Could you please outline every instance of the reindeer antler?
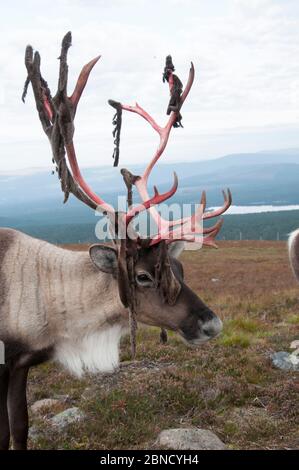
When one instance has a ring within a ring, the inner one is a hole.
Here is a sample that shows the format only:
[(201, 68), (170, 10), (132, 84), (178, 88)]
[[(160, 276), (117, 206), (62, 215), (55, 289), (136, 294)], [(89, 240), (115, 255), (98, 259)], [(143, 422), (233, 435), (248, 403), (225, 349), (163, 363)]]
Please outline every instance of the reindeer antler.
[[(73, 140), (73, 136), (74, 128), (73, 123), (78, 103), (91, 71), (93, 67), (99, 58), (98, 57), (84, 66), (80, 75), (73, 93), (70, 98), (67, 95), (67, 80), (68, 76), (67, 55), (68, 50), (71, 45), (71, 34), (69, 31), (63, 39), (61, 48), (58, 87), (55, 97), (52, 97), (50, 90), (40, 71), (40, 54), (36, 51), (33, 55), (33, 50), (31, 46), (27, 46), (25, 53), (25, 63), (28, 74), (25, 84), (22, 98), (24, 102), (29, 83), (31, 82), (39, 116), (43, 129), (49, 140), (52, 148), (53, 160), (55, 164), (61, 184), (61, 188), (65, 195), (64, 203), (66, 202), (70, 193), (93, 209), (98, 207), (104, 205), (103, 210), (110, 212), (114, 211), (111, 206), (105, 205), (104, 201), (97, 197), (88, 186), (85, 182), (81, 174), (77, 163)], [(66, 152), (68, 157), (73, 174), (69, 170), (65, 156)]]
[[(177, 240), (194, 241), (200, 241), (205, 245), (216, 246), (214, 239), (218, 233), (222, 225), (222, 221), (218, 221), (213, 227), (203, 228), (201, 224), (203, 220), (218, 216), (224, 213), (232, 203), (231, 191), (228, 188), (227, 193), (223, 190), (224, 204), (218, 211), (204, 212), (206, 205), (206, 197), (205, 192), (202, 193), (200, 205), (194, 214), (190, 217), (169, 221), (163, 219), (155, 207), (151, 206), (149, 210), (158, 227), (158, 234), (151, 241), (151, 245), (158, 243), (163, 239), (170, 243)], [(148, 178), (154, 166), (161, 156), (166, 148), (172, 127), (177, 127), (178, 115), (182, 106), (188, 95), (194, 81), (195, 71), (192, 61), (187, 84), (178, 101), (174, 110), (170, 111), (170, 116), (165, 126), (161, 127), (148, 112), (136, 103), (135, 106), (121, 104), (122, 109), (139, 115), (149, 123), (154, 130), (158, 133), (160, 141), (157, 149), (153, 157), (141, 177), (136, 178), (134, 183), (143, 202), (149, 200), (149, 194), (147, 188)], [(167, 78), (171, 94), (174, 84), (174, 77), (181, 83), (177, 76), (174, 76), (173, 72), (174, 68), (170, 56), (166, 57), (166, 65), (163, 77), (167, 74)], [(168, 66), (170, 62), (172, 67)]]
[[(25, 56), (25, 63), (28, 73), (22, 98), (24, 101), (29, 83), (31, 81), (38, 112), (44, 131), (49, 139), (52, 147), (53, 159), (57, 166), (58, 175), (60, 179), (66, 202), (70, 193), (92, 208), (97, 208), (108, 214), (111, 220), (115, 215), (115, 209), (95, 193), (86, 182), (81, 173), (78, 163), (73, 139), (74, 129), (74, 121), (79, 101), (81, 97), (91, 71), (100, 58), (100, 55), (86, 64), (82, 69), (73, 92), (69, 97), (67, 93), (68, 70), (67, 59), (67, 54), (72, 42), (71, 32), (68, 32), (63, 39), (61, 47), (58, 87), (56, 94), (52, 99), (50, 90), (40, 71), (40, 57), (38, 52), (33, 53), (32, 46), (27, 46)], [(166, 148), (172, 127), (179, 126), (181, 121), (180, 110), (188, 95), (194, 80), (195, 71), (192, 61), (186, 87), (182, 91), (182, 84), (178, 77), (173, 73), (174, 69), (171, 57), (167, 56), (163, 79), (168, 82), (171, 96), (170, 104), (167, 112), (170, 116), (164, 127), (159, 126), (152, 116), (139, 105), (131, 106), (109, 100), (109, 104), (116, 108), (117, 114), (115, 134), (115, 166), (118, 162), (121, 116), (121, 110), (132, 112), (137, 114), (147, 121), (158, 134), (160, 139), (158, 147), (153, 157), (147, 166), (142, 176), (136, 176), (133, 181), (143, 202), (136, 207), (129, 209), (125, 219), (127, 226), (135, 216), (144, 210), (148, 210), (158, 226), (158, 233), (150, 242), (151, 246), (165, 239), (169, 243), (176, 240), (196, 241), (200, 240), (206, 245), (215, 245), (214, 239), (221, 227), (221, 220), (211, 227), (202, 228), (202, 221), (220, 215), (227, 210), (231, 203), (231, 194), (229, 190), (224, 194), (224, 204), (222, 208), (211, 212), (205, 212), (206, 202), (205, 192), (202, 193), (200, 205), (192, 216), (172, 221), (168, 221), (162, 218), (154, 206), (166, 200), (174, 194), (178, 185), (176, 174), (172, 189), (160, 195), (154, 187), (154, 196), (150, 198), (147, 187), (149, 175)], [(65, 153), (70, 166), (70, 170), (66, 162)]]
[[(80, 200), (94, 209), (99, 209), (109, 215), (111, 220), (115, 215), (115, 209), (95, 193), (89, 186), (82, 175), (78, 163), (73, 139), (74, 129), (74, 121), (78, 104), (92, 69), (101, 56), (97, 56), (83, 67), (71, 96), (67, 96), (68, 67), (67, 62), (67, 56), (68, 50), (71, 45), (71, 35), (69, 31), (63, 39), (61, 47), (58, 87), (56, 94), (53, 98), (46, 82), (41, 75), (40, 66), (40, 57), (38, 52), (33, 53), (32, 46), (27, 46), (25, 54), (25, 63), (28, 73), (22, 97), (24, 101), (29, 83), (31, 82), (39, 116), (43, 129), (50, 141), (52, 148), (54, 162), (56, 163), (62, 189), (65, 194), (65, 203), (68, 198), (70, 192)], [(175, 174), (174, 184), (168, 192), (159, 195), (156, 187), (154, 197), (150, 197), (136, 208), (130, 209), (126, 216), (126, 226), (140, 212), (164, 201), (173, 195), (177, 188), (178, 182)], [(71, 171), (68, 168), (65, 157), (66, 152)], [(110, 104), (115, 103), (111, 100)]]
[[(96, 57), (83, 67), (72, 94), (68, 97), (67, 92), (68, 71), (67, 56), (72, 39), (69, 31), (63, 39), (61, 47), (58, 87), (56, 94), (52, 97), (50, 90), (40, 71), (40, 57), (38, 52), (33, 53), (32, 46), (27, 46), (25, 54), (25, 63), (28, 74), (22, 98), (24, 101), (28, 86), (31, 81), (38, 112), (43, 129), (50, 141), (53, 155), (53, 160), (56, 164), (66, 202), (70, 193), (89, 206), (94, 209), (99, 209), (107, 214), (111, 220), (115, 219), (115, 209), (94, 192), (86, 182), (80, 170), (77, 159), (73, 137), (74, 133), (74, 121), (78, 104), (89, 77), (90, 73), (100, 56)], [(171, 57), (167, 56), (163, 77), (168, 82), (171, 95), (170, 104), (166, 113), (170, 115), (165, 127), (159, 126), (152, 116), (136, 103), (135, 106), (126, 105), (110, 100), (109, 102), (119, 113), (123, 110), (136, 113), (146, 120), (159, 135), (159, 145), (153, 157), (146, 168), (142, 176), (134, 176), (131, 183), (136, 186), (142, 201), (137, 207), (130, 207), (125, 217), (125, 225), (128, 226), (134, 217), (142, 211), (148, 210), (158, 226), (158, 234), (149, 241), (151, 245), (156, 244), (163, 240), (169, 243), (176, 240), (201, 241), (207, 245), (215, 245), (214, 239), (221, 227), (222, 222), (218, 221), (214, 226), (202, 229), (202, 221), (220, 215), (225, 212), (231, 203), (231, 194), (229, 190), (224, 195), (224, 204), (222, 208), (209, 212), (205, 212), (206, 202), (205, 192), (202, 193), (200, 204), (198, 208), (192, 216), (171, 221), (164, 220), (154, 206), (163, 202), (172, 196), (177, 189), (178, 183), (176, 174), (171, 190), (161, 194), (154, 187), (154, 196), (150, 197), (147, 188), (149, 175), (166, 148), (172, 127), (180, 125), (181, 119), (180, 110), (189, 93), (194, 80), (195, 71), (192, 61), (186, 86), (182, 91), (182, 84), (178, 77), (173, 73), (174, 69)], [(120, 122), (116, 130), (115, 149), (116, 164), (119, 156), (119, 140)], [(66, 160), (66, 155), (70, 166), (69, 170)]]

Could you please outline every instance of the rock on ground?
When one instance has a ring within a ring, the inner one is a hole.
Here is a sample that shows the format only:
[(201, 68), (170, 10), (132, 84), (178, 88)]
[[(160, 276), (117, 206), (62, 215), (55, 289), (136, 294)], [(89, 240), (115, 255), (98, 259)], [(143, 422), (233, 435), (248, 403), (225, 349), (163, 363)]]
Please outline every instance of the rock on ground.
[(187, 428), (179, 428), (175, 429), (170, 429), (162, 431), (159, 435), (156, 442), (156, 447), (161, 447), (169, 449), (178, 450), (224, 450), (226, 447), (224, 443), (212, 432), (208, 430), (203, 429)]
[(42, 434), (40, 430), (35, 426), (34, 425), (29, 428), (28, 435), (29, 439), (33, 440), (31, 441), (36, 441)]
[(283, 370), (292, 371), (299, 371), (299, 360), (298, 356), (289, 353), (284, 351), (279, 351), (271, 355), (271, 359), (274, 366), (279, 368)]
[(82, 421), (85, 417), (85, 414), (77, 407), (74, 407), (67, 409), (60, 413), (49, 419), (50, 424), (51, 424), (61, 430), (71, 424)]

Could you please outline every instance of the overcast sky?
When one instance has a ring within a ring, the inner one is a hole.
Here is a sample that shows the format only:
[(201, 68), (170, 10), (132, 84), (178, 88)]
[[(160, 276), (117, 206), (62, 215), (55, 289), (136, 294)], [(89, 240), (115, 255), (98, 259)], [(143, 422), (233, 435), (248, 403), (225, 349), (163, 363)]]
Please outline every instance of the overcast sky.
[[(299, 2), (295, 0), (93, 0), (38, 0), (1, 2), (0, 35), (1, 39), (0, 60), (0, 171), (37, 167), (52, 168), (49, 145), (39, 123), (31, 90), (24, 106), (20, 98), (26, 74), (23, 57), (25, 46), (30, 44), (41, 53), (43, 74), (54, 94), (58, 68), (58, 56), (62, 37), (70, 29), (73, 34), (73, 45), (69, 55), (70, 75), (70, 93), (83, 64), (98, 54), (103, 55), (92, 74), (80, 104), (76, 120), (75, 144), (81, 166), (110, 165), (113, 148), (111, 119), (114, 111), (106, 104), (109, 97), (131, 105), (136, 101), (155, 117), (162, 126), (166, 121), (165, 111), (168, 99), (168, 89), (161, 79), (166, 54), (171, 52), (178, 76), (185, 84), (191, 60), (195, 63), (196, 72), (195, 83), (182, 110), (184, 129), (174, 129), (167, 150), (163, 156), (164, 162), (206, 159), (234, 153), (293, 147), (299, 147)], [(138, 116), (125, 113), (122, 133), (121, 164), (147, 161), (153, 153), (157, 144), (157, 134)]]

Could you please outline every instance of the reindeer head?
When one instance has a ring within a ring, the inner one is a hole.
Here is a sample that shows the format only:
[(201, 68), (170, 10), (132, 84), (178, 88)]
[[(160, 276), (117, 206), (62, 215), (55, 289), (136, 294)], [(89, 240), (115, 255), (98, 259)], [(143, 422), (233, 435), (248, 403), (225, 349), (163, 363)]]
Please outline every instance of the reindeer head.
[[(125, 306), (130, 306), (136, 320), (146, 324), (177, 331), (189, 345), (198, 345), (218, 335), (222, 328), (222, 322), (186, 284), (184, 280), (184, 273), (182, 264), (177, 258), (185, 246), (183, 242), (176, 242), (168, 246), (163, 241), (159, 244), (138, 250), (136, 258), (134, 262), (132, 279), (134, 283), (134, 294), (131, 287), (126, 284), (127, 276), (123, 276), (119, 264), (119, 254), (116, 248), (99, 244), (93, 245), (90, 249), (90, 255), (93, 262), (100, 270), (113, 275), (119, 282), (119, 290), (122, 301)], [(134, 298), (134, 306), (130, 303)]]
[[(152, 169), (164, 151), (172, 128), (181, 125), (180, 110), (191, 88), (194, 78), (194, 68), (192, 63), (187, 84), (183, 92), (181, 82), (173, 72), (174, 68), (171, 60), (168, 56), (163, 78), (169, 83), (171, 98), (167, 113), (171, 114), (165, 127), (160, 127), (150, 115), (137, 104), (133, 107), (110, 100), (109, 103), (116, 108), (115, 152), (114, 157), (117, 164), (119, 155), (119, 135), (121, 123), (122, 111), (134, 112), (144, 118), (159, 135), (159, 145), (157, 150), (142, 176), (133, 175), (126, 169), (121, 170), (128, 192), (128, 212), (116, 212), (113, 207), (93, 192), (84, 179), (79, 169), (73, 140), (74, 122), (77, 106), (91, 71), (99, 56), (83, 67), (73, 93), (69, 98), (67, 94), (67, 80), (68, 76), (67, 53), (71, 43), (71, 33), (67, 33), (62, 42), (58, 88), (56, 95), (52, 97), (46, 81), (42, 77), (40, 70), (40, 57), (37, 51), (34, 55), (31, 45), (26, 48), (25, 59), (28, 75), (24, 88), (23, 99), (25, 98), (28, 85), (31, 81), (42, 126), (51, 143), (53, 157), (66, 201), (70, 193), (93, 209), (101, 210), (109, 217), (110, 229), (114, 239), (114, 247), (97, 243), (90, 248), (90, 258), (99, 270), (113, 275), (118, 283), (119, 295), (124, 307), (129, 308), (131, 329), (132, 351), (135, 352), (135, 333), (137, 321), (177, 331), (190, 344), (199, 344), (215, 336), (221, 331), (222, 325), (221, 321), (197, 296), (185, 283), (182, 265), (177, 258), (183, 248), (185, 242), (199, 242), (204, 245), (215, 246), (215, 237), (221, 228), (222, 219), (211, 227), (202, 227), (202, 221), (220, 215), (231, 205), (231, 195), (229, 190), (224, 195), (224, 206), (217, 210), (206, 212), (206, 194), (202, 193), (200, 205), (192, 216), (170, 221), (162, 218), (155, 206), (169, 199), (177, 191), (178, 179), (174, 173), (174, 182), (170, 190), (161, 194), (154, 186), (154, 195), (150, 197), (147, 187), (148, 179)], [(133, 220), (143, 211), (148, 211), (157, 225), (157, 235), (143, 239), (133, 228)], [(132, 204), (132, 191), (133, 185), (138, 190), (141, 201), (137, 206)]]

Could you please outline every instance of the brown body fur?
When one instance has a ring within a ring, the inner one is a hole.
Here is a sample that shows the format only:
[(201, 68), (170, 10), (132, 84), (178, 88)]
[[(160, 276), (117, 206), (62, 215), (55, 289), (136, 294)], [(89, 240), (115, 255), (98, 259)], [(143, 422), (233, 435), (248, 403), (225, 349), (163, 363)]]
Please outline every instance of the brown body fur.
[(102, 328), (113, 321), (121, 319), (121, 314), (125, 320), (127, 315), (119, 299), (116, 282), (109, 274), (100, 273), (90, 260), (88, 253), (81, 252), (75, 253), (55, 246), (10, 229), (0, 229), (0, 252), (1, 268), (0, 279), (1, 293), (0, 316), (0, 338), (16, 338), (27, 345), (33, 350), (40, 350), (54, 345), (61, 339), (77, 334), (81, 336), (91, 328)]

